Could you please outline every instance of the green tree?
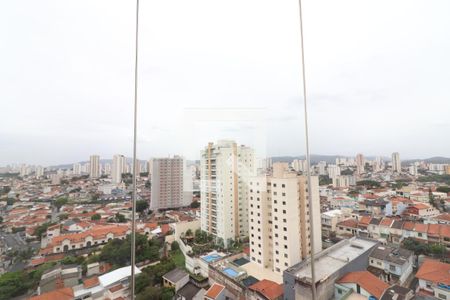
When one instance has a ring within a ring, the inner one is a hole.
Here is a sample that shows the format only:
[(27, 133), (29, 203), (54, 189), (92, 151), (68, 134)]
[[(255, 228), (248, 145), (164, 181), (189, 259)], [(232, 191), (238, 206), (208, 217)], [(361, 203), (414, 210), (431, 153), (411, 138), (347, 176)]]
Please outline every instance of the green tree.
[(125, 216), (119, 213), (116, 213), (115, 218), (116, 222), (121, 223), (125, 223), (126, 221), (126, 220)]
[(68, 214), (64, 213), (62, 215), (61, 213), (58, 217), (59, 221), (62, 221), (68, 219)]
[(38, 226), (34, 231), (34, 235), (38, 237), (39, 241), (41, 238), (42, 234), (46, 232), (49, 226), (54, 225), (54, 223), (47, 222)]
[(173, 241), (171, 245), (171, 249), (172, 251), (176, 251), (180, 249), (179, 243), (177, 241)]
[(149, 206), (148, 202), (144, 200), (140, 200), (136, 201), (136, 210), (137, 212), (142, 214)]
[(161, 300), (161, 289), (157, 287), (149, 286), (139, 294), (137, 294), (136, 300)]
[(68, 203), (68, 198), (66, 197), (60, 197), (54, 201), (54, 204), (58, 211), (59, 211), (62, 206)]
[(200, 206), (200, 202), (195, 200), (196, 201), (193, 201), (190, 205), (191, 208), (199, 208)]
[(437, 188), (437, 192), (446, 193), (448, 193), (446, 194), (450, 193), (450, 187), (448, 186), (440, 186)]
[(137, 276), (136, 279), (136, 283), (135, 288), (136, 294), (137, 294), (141, 293), (144, 289), (150, 285), (152, 281), (152, 279), (147, 273), (143, 272)]
[(97, 213), (91, 216), (91, 220), (96, 221), (101, 219), (101, 215)]
[(28, 288), (27, 284), (28, 280), (27, 276), (25, 272), (8, 272), (0, 276), (0, 300), (8, 300), (20, 295), (24, 294)]
[(3, 223), (3, 218), (4, 217), (0, 216), (0, 224)]

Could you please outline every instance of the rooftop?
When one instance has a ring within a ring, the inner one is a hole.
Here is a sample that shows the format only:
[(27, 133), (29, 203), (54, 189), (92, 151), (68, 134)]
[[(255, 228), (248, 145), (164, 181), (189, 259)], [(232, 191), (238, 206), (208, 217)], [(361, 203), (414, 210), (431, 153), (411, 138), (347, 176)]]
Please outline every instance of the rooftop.
[[(358, 257), (378, 244), (377, 241), (355, 237), (353, 238), (344, 240), (327, 249), (322, 251), (315, 256), (315, 271), (316, 283), (326, 278), (340, 269)], [(310, 261), (308, 258), (307, 260), (288, 268), (285, 272), (289, 273), (297, 277), (297, 279), (310, 284), (311, 282), (311, 274)]]
[(188, 276), (188, 272), (187, 274), (184, 270), (177, 268), (174, 269), (164, 275), (163, 274), (163, 278), (173, 283), (176, 283), (186, 276)]
[[(99, 280), (102, 285), (102, 286), (107, 287), (124, 279), (127, 277), (131, 276), (131, 266), (127, 266), (115, 270), (98, 277)], [(136, 275), (141, 273), (141, 271), (139, 268), (135, 267), (135, 273)]]
[(267, 299), (273, 300), (278, 298), (283, 295), (283, 285), (277, 283), (269, 280), (264, 279), (250, 286), (249, 289), (257, 292), (264, 296)]
[(372, 295), (379, 299), (387, 288), (390, 286), (378, 278), (374, 275), (367, 271), (361, 271), (359, 272), (352, 272), (348, 273), (336, 282), (339, 283), (356, 283)]
[(383, 260), (400, 265), (401, 265), (405, 264), (414, 253), (411, 251), (406, 249), (400, 248), (393, 248), (385, 246), (378, 246), (373, 250), (369, 256), (380, 260)]
[(212, 299), (216, 299), (225, 288), (224, 286), (217, 283), (214, 283), (208, 290), (204, 296), (209, 298)]
[(450, 285), (450, 264), (444, 263), (436, 260), (428, 259), (423, 262), (423, 264), (419, 269), (416, 274), (416, 278), (425, 280), (430, 281), (434, 283), (439, 283), (447, 285)]

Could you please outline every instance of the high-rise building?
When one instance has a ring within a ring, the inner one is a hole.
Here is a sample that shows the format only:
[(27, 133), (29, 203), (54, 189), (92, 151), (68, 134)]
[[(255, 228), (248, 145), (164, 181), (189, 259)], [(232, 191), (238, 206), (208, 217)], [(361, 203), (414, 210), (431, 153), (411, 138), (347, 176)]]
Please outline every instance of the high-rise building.
[[(251, 178), (249, 182), (249, 216), (250, 254), (251, 260), (262, 267), (281, 274), (286, 268), (300, 262), (311, 254), (310, 237), (310, 221), (307, 176), (300, 176), (293, 172), (289, 172), (284, 166), (274, 163), (272, 175)], [(314, 233), (314, 253), (318, 253), (322, 248), (320, 213), (319, 181), (317, 176), (311, 176), (311, 194), (313, 206)]]
[(345, 188), (354, 185), (356, 185), (356, 180), (355, 176), (351, 175), (340, 175), (333, 178), (332, 179), (332, 183), (333, 187), (340, 188)]
[(185, 160), (179, 156), (175, 156), (172, 158), (154, 158), (152, 163), (153, 169), (151, 173), (151, 198), (150, 207), (152, 210), (182, 207), (187, 206), (192, 202), (192, 179), (191, 174), (187, 169)]
[(447, 165), (445, 168), (445, 173), (448, 175), (450, 175), (450, 165)]
[(360, 175), (364, 173), (365, 171), (365, 162), (363, 154), (357, 154), (355, 159), (356, 163), (356, 167), (357, 167), (356, 171), (357, 175)]
[(331, 178), (332, 179), (341, 174), (341, 170), (339, 166), (337, 165), (328, 165), (328, 167), (327, 169), (329, 178)]
[(248, 203), (247, 199), (248, 187), (248, 178), (256, 176), (256, 163), (254, 150), (243, 145), (239, 146), (233, 141), (223, 140), (216, 143), (209, 143), (201, 153), (201, 181), (200, 185), (201, 195), (201, 229), (215, 236), (218, 241), (223, 243), (225, 247), (228, 247), (231, 240), (237, 240), (248, 236)]
[(119, 184), (122, 180), (122, 174), (125, 173), (126, 169), (126, 160), (125, 156), (116, 154), (118, 155), (113, 155), (113, 159), (111, 173), (112, 182), (116, 184)]
[(305, 172), (306, 168), (306, 160), (304, 160), (294, 159), (291, 164), (291, 166), (295, 171), (300, 172)]
[(73, 175), (81, 175), (81, 171), (82, 167), (80, 163), (74, 163), (73, 166)]
[(35, 169), (35, 174), (36, 178), (39, 178), (43, 176), (44, 174), (44, 168), (41, 166), (37, 166)]
[(401, 171), (401, 165), (400, 156), (398, 152), (394, 152), (393, 154), (392, 152), (392, 171), (395, 172), (400, 173)]
[(327, 174), (326, 169), (327, 163), (324, 161), (320, 161), (317, 165), (317, 171), (319, 175), (325, 175)]
[(409, 165), (408, 171), (410, 172), (408, 173), (414, 176), (417, 176), (418, 174), (417, 166), (414, 164), (410, 166)]
[(109, 175), (111, 175), (111, 164), (109, 163), (105, 163), (104, 166), (104, 174)]
[(90, 157), (89, 170), (89, 174), (91, 178), (99, 178), (100, 176), (100, 157), (97, 155), (91, 155)]

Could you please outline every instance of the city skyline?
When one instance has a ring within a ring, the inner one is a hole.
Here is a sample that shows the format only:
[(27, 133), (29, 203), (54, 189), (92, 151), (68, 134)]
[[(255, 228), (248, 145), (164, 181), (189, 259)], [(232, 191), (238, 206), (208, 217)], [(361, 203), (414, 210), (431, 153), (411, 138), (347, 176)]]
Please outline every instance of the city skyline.
[[(233, 138), (268, 156), (291, 155), (304, 151), (304, 134), (300, 77), (297, 2), (230, 1), (225, 5), (197, 0), (189, 3), (144, 3), (142, 7), (138, 143), (138, 153), (147, 153), (152, 156), (165, 156), (168, 151), (194, 158), (199, 156), (198, 149), (211, 140)], [(425, 5), (420, 1), (378, 1), (372, 4), (353, 1), (343, 3), (305, 1), (305, 40), (308, 83), (311, 152), (350, 155), (357, 153), (387, 153), (398, 151), (405, 158), (444, 156), (450, 153), (450, 143), (441, 133), (450, 131), (447, 114), (450, 109), (448, 78), (450, 44), (446, 30), (450, 25), (446, 13), (450, 8), (449, 1), (434, 1)], [(133, 51), (130, 39), (133, 35), (134, 5), (126, 2), (75, 2), (68, 7), (53, 1), (28, 1), (26, 5), (10, 2), (0, 3), (0, 37), (4, 41), (1, 52), (0, 97), (3, 101), (0, 131), (0, 163), (18, 161), (47, 164), (75, 161), (96, 152), (109, 157), (116, 153), (131, 153), (132, 135), (132, 73)], [(231, 110), (234, 118), (220, 116)], [(7, 28), (15, 28), (14, 34)]]

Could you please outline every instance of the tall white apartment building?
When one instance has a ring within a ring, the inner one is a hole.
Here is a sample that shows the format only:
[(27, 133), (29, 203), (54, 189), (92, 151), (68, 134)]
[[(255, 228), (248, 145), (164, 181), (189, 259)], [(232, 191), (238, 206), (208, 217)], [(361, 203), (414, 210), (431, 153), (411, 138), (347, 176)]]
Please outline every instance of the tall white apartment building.
[(364, 165), (365, 167), (365, 162), (363, 154), (357, 154), (355, 159), (356, 165), (356, 171), (357, 175), (360, 175), (364, 173), (365, 172)]
[(318, 174), (321, 175), (325, 175), (327, 174), (326, 169), (327, 163), (325, 161), (321, 161), (317, 164)]
[(104, 166), (104, 174), (109, 175), (111, 175), (111, 164), (109, 163), (105, 163)]
[(356, 180), (355, 176), (349, 175), (340, 175), (333, 178), (332, 179), (332, 183), (333, 187), (338, 188), (345, 188), (354, 185), (356, 185)]
[(209, 143), (201, 153), (200, 177), (201, 205), (201, 229), (215, 236), (218, 241), (222, 241), (227, 248), (231, 240), (237, 240), (248, 236), (248, 203), (247, 199), (248, 187), (248, 178), (256, 176), (256, 163), (254, 150), (243, 145), (239, 146), (233, 141), (223, 140), (216, 143)]
[[(287, 268), (303, 260), (311, 254), (310, 233), (310, 221), (307, 178), (288, 171), (282, 166), (275, 163), (273, 167), (273, 174), (251, 178), (249, 184), (249, 224), (250, 256), (251, 260), (262, 267), (280, 274)], [(313, 206), (314, 236), (314, 254), (322, 250), (319, 186), (318, 176), (311, 176), (311, 194)]]
[(192, 201), (192, 179), (191, 174), (187, 169), (185, 160), (179, 156), (175, 156), (172, 158), (156, 158), (152, 159), (151, 182), (151, 198), (150, 207), (152, 210), (182, 207), (190, 205)]
[(291, 164), (291, 166), (295, 171), (300, 172), (304, 172), (306, 169), (306, 160), (304, 160), (294, 159)]
[(408, 170), (409, 172), (409, 174), (413, 175), (411, 176), (416, 176), (418, 175), (418, 171), (417, 166), (413, 164), (414, 165), (409, 166)]
[(81, 169), (82, 167), (80, 163), (74, 163), (72, 168), (73, 174), (74, 175), (81, 175)]
[(89, 170), (89, 174), (91, 178), (99, 178), (101, 174), (100, 173), (100, 157), (97, 155), (91, 155), (90, 158)]
[(121, 183), (122, 179), (122, 174), (126, 172), (126, 160), (125, 156), (117, 154), (113, 156), (112, 166), (111, 173), (112, 182), (116, 184), (117, 184)]
[(329, 178), (333, 179), (341, 174), (341, 170), (339, 166), (337, 165), (328, 165), (328, 167), (327, 169)]
[(37, 166), (35, 169), (35, 177), (38, 178), (42, 177), (44, 174), (44, 168), (41, 166)]
[(393, 154), (392, 152), (392, 171), (395, 172), (400, 173), (401, 171), (401, 165), (400, 156), (398, 152), (394, 152)]

